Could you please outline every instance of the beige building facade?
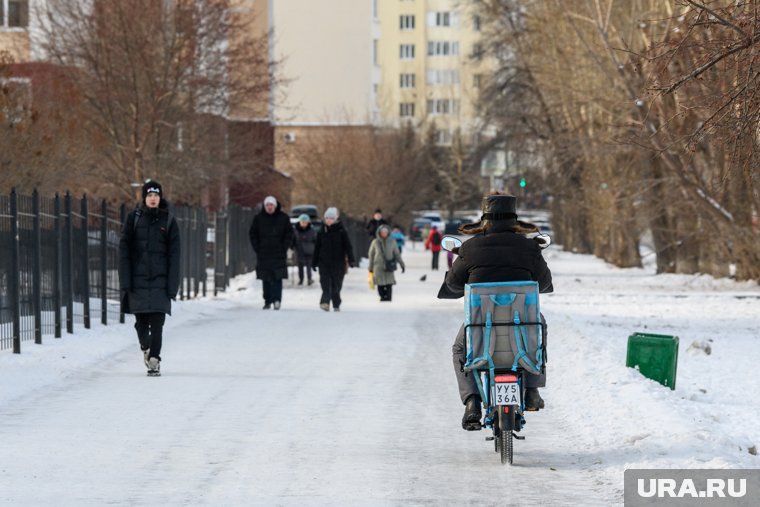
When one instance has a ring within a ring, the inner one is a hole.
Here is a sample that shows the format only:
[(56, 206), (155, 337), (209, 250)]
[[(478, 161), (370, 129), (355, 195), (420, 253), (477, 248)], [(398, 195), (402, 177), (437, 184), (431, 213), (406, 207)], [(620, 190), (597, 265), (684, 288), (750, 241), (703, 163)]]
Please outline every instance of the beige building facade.
[(466, 136), (474, 131), (477, 122), (475, 104), (483, 74), (489, 70), (489, 62), (484, 58), (480, 40), (481, 21), (465, 0), (377, 0), (377, 13), (380, 29), (377, 60), (381, 76), (378, 97), (380, 123), (384, 125), (399, 126), (410, 121), (415, 127), (423, 129), (434, 122), (438, 144), (449, 144), (455, 131), (459, 129)]

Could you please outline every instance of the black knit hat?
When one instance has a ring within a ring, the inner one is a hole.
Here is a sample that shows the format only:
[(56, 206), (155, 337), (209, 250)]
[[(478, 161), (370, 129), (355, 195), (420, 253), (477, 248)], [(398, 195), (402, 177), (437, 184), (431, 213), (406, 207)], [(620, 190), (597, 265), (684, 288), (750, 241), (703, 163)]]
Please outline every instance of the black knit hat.
[(161, 185), (156, 181), (148, 179), (145, 183), (142, 188), (142, 197), (144, 201), (148, 194), (149, 193), (156, 193), (163, 198), (163, 194)]
[(516, 197), (509, 195), (490, 195), (484, 197), (482, 201), (482, 215), (481, 220), (487, 220), (491, 221), (498, 220), (517, 219), (516, 208)]

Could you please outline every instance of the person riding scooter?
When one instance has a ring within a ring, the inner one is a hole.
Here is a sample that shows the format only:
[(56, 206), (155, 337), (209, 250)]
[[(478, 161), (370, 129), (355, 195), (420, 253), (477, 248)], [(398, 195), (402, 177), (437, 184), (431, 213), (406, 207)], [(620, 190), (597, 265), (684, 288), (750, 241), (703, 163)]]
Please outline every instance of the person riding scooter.
[[(482, 201), (482, 216), (479, 222), (462, 225), (459, 229), (459, 233), (474, 236), (455, 251), (458, 255), (446, 277), (438, 297), (448, 299), (463, 298), (465, 284), (489, 282), (503, 282), (529, 280), (537, 281), (541, 293), (553, 292), (551, 273), (541, 253), (541, 245), (544, 241), (541, 237), (529, 238), (525, 235), (539, 231), (535, 225), (517, 220), (515, 196), (494, 193), (484, 197)], [(461, 399), (466, 408), (462, 421), (463, 428), (469, 431), (481, 429), (482, 403), (473, 374), (463, 371), (466, 358), (465, 332), (461, 326), (452, 347), (453, 362)], [(545, 370), (541, 375), (525, 375), (525, 410), (534, 411), (545, 407), (537, 388), (545, 386), (546, 378)]]

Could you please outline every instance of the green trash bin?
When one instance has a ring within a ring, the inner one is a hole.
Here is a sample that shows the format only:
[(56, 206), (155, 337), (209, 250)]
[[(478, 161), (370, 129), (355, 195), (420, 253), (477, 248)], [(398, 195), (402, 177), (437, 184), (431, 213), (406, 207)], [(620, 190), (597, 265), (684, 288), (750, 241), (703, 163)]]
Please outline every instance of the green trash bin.
[(675, 336), (643, 333), (635, 333), (628, 337), (626, 366), (638, 369), (642, 375), (674, 390), (675, 389), (679, 338)]

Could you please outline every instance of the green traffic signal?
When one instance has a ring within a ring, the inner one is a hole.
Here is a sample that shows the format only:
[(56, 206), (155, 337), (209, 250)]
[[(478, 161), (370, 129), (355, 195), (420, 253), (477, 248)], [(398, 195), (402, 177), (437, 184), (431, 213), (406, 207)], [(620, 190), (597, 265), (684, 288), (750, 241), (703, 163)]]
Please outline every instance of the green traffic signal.
[(526, 180), (525, 178), (521, 178), (519, 184), (519, 185), (521, 188), (525, 188), (526, 186)]

